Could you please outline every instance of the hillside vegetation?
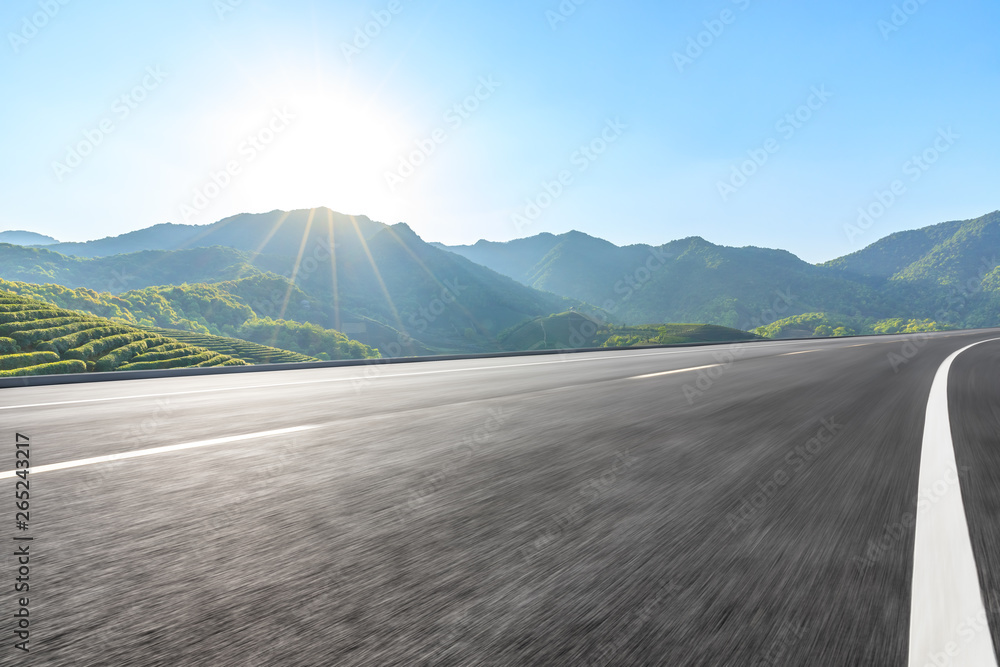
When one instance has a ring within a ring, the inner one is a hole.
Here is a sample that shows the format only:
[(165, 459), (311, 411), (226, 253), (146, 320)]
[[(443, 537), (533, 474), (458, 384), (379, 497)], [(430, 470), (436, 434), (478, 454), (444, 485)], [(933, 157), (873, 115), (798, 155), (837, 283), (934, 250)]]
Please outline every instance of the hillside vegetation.
[(379, 358), (379, 352), (335, 330), (324, 329), (314, 324), (265, 318), (251, 320), (243, 324), (238, 331), (238, 336), (242, 339), (297, 352), (303, 355), (312, 355), (322, 360), (337, 359), (358, 359)]
[(971, 278), (980, 278), (984, 266), (988, 272), (995, 267), (1000, 249), (1000, 210), (973, 220), (947, 222), (918, 229), (891, 234), (854, 253), (832, 260), (824, 265), (849, 274), (907, 282), (927, 281), (934, 284), (947, 285), (958, 285)]
[(251, 363), (278, 363), (324, 359), (358, 359), (379, 357), (379, 352), (339, 332), (292, 320), (261, 319), (241, 295), (252, 297), (254, 305), (269, 313), (286, 311), (308, 316), (317, 312), (305, 295), (296, 292), (278, 275), (256, 275), (245, 279), (220, 283), (149, 287), (120, 294), (102, 293), (86, 288), (72, 289), (52, 284), (36, 284), (0, 280), (0, 288), (64, 308), (83, 311), (245, 359)]
[(245, 360), (103, 318), (55, 307), (49, 304), (0, 290), (0, 377), (125, 370), (248, 365)]
[(926, 319), (893, 318), (880, 320), (825, 313), (806, 313), (776, 321), (768, 325), (754, 329), (754, 333), (766, 338), (796, 338), (914, 333), (949, 330), (956, 327)]
[[(164, 225), (86, 244), (58, 244), (45, 249), (0, 244), (0, 278), (29, 283), (51, 283), (113, 295), (129, 302), (119, 306), (135, 315), (137, 323), (234, 337), (239, 326), (250, 318), (219, 303), (210, 311), (181, 303), (158, 286), (211, 285), (253, 310), (255, 317), (300, 322), (358, 337), (361, 343), (379, 349), (385, 357), (449, 351), (496, 351), (496, 333), (528, 318), (549, 315), (581, 304), (533, 289), (458, 256), (427, 244), (403, 223), (391, 226), (320, 209), (237, 216), (204, 227)], [(158, 298), (167, 299), (173, 313)], [(202, 301), (212, 298), (206, 288)], [(139, 294), (153, 288), (156, 294)]]
[[(851, 312), (859, 308), (867, 312), (892, 314), (892, 306), (884, 295), (864, 282), (810, 264), (785, 251), (751, 247), (735, 248), (716, 245), (696, 236), (656, 247), (647, 245), (618, 246), (576, 231), (560, 235), (452, 248), (455, 252), (501, 271), (519, 271), (511, 276), (537, 289), (545, 290), (601, 307), (612, 321), (625, 324), (656, 322), (700, 322), (747, 330), (774, 320), (768, 314), (780, 308), (782, 316), (815, 311)], [(533, 255), (532, 260), (515, 264), (509, 259), (520, 250)]]
[(319, 361), (318, 358), (283, 349), (268, 346), (244, 340), (199, 333), (158, 328), (145, 328), (152, 333), (194, 346), (242, 359), (251, 364), (294, 363)]
[(563, 349), (601, 347), (637, 347), (647, 345), (664, 345), (701, 342), (731, 342), (757, 339), (761, 337), (744, 331), (713, 325), (687, 324), (616, 325), (604, 322), (589, 315), (577, 312), (566, 312), (542, 318), (537, 318), (524, 322), (501, 333), (498, 340), (505, 350)]
[(229, 280), (259, 273), (250, 263), (251, 255), (234, 249), (218, 247), (168, 251), (144, 251), (131, 254), (90, 259), (63, 255), (47, 248), (27, 247), (0, 243), (0, 278), (35, 283), (53, 283), (69, 287), (84, 287), (114, 293), (151, 286)]
[(943, 327), (1000, 327), (1000, 211), (971, 220), (950, 222), (888, 236), (854, 253), (820, 265), (810, 264), (785, 251), (751, 247), (735, 248), (716, 245), (696, 236), (658, 246), (640, 245), (620, 247), (575, 231), (559, 235), (545, 234), (503, 243), (481, 241), (475, 245), (447, 247), (450, 251), (488, 266), (525, 284), (602, 307), (613, 321), (626, 323), (696, 321), (751, 330), (783, 318), (824, 313), (839, 321), (846, 312), (857, 322), (843, 326), (860, 331), (882, 320), (929, 320)]
[(84, 287), (74, 289), (56, 284), (40, 284), (0, 280), (0, 289), (49, 303), (61, 308), (86, 311), (92, 314), (143, 327), (161, 327), (218, 335), (232, 334), (244, 322), (256, 316), (253, 310), (239, 298), (212, 284), (187, 284), (161, 287), (157, 286), (115, 294), (97, 291)]
[[(316, 358), (358, 357), (368, 353), (344, 339), (353, 339), (386, 357), (461, 352), (486, 352), (554, 344), (540, 326), (512, 334), (526, 323), (569, 311), (594, 314), (600, 322), (638, 327), (635, 331), (607, 334), (631, 345), (669, 339), (673, 333), (648, 330), (648, 322), (697, 322), (750, 331), (776, 323), (768, 336), (867, 333), (901, 326), (903, 330), (1000, 326), (1000, 213), (891, 235), (855, 253), (821, 265), (806, 263), (787, 251), (753, 247), (724, 247), (695, 236), (660, 245), (619, 246), (578, 232), (450, 248), (425, 242), (405, 224), (388, 225), (319, 208), (235, 216), (207, 226), (162, 225), (99, 241), (31, 248), (0, 244), (0, 278), (26, 282), (6, 284), (13, 291), (138, 327), (178, 329), (198, 334), (242, 338)], [(554, 323), (554, 340), (569, 343)]]

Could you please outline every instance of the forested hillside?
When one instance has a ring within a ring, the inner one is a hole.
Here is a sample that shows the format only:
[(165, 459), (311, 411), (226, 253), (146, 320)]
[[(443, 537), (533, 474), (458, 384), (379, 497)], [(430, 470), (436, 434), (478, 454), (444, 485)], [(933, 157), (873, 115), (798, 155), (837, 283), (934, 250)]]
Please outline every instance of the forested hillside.
[[(244, 282), (153, 287), (117, 295), (96, 292), (87, 288), (72, 289), (52, 284), (41, 285), (0, 280), (0, 289), (23, 296), (32, 297), (63, 308), (83, 311), (187, 341), (211, 349), (229, 353), (237, 349), (243, 352), (236, 355), (253, 363), (267, 363), (352, 358), (356, 359), (379, 357), (377, 351), (336, 331), (327, 330), (315, 325), (289, 320), (260, 319), (255, 311), (239, 296), (226, 290)], [(290, 310), (307, 313), (313, 312), (300, 303)], [(259, 285), (261, 276), (247, 280)], [(250, 351), (251, 345), (261, 349)]]
[(548, 234), (502, 243), (480, 242), (474, 245), (450, 247), (451, 251), (484, 264), (529, 285), (600, 306), (617, 322), (634, 323), (669, 321), (696, 321), (749, 329), (781, 319), (809, 313), (822, 313), (851, 318), (856, 329), (865, 330), (879, 320), (900, 319), (930, 320), (946, 327), (983, 327), (1000, 325), (1000, 268), (1000, 211), (973, 220), (947, 223), (891, 235), (859, 251), (821, 265), (811, 265), (784, 251), (751, 247), (733, 248), (715, 245), (696, 236), (658, 246), (639, 245), (620, 247), (575, 231), (557, 236)]
[[(807, 264), (787, 251), (753, 247), (730, 248), (694, 236), (661, 245), (618, 246), (578, 232), (450, 248), (425, 242), (405, 224), (388, 225), (322, 209), (234, 216), (208, 226), (163, 225), (85, 244), (56, 244), (43, 249), (0, 244), (0, 287), (62, 307), (84, 311), (135, 326), (179, 330), (205, 336), (236, 337), (313, 358), (354, 358), (460, 352), (488, 352), (538, 344), (534, 324), (559, 313), (590, 314), (609, 326), (660, 327), (669, 322), (696, 322), (776, 336), (881, 333), (903, 323), (901, 330), (1000, 326), (1000, 211), (970, 221), (950, 222), (888, 236), (857, 252), (821, 265)], [(619, 341), (648, 342), (661, 336), (646, 329), (619, 334)]]
[[(219, 335), (233, 335), (246, 318), (226, 301), (236, 296), (259, 317), (301, 322), (344, 333), (394, 356), (429, 352), (496, 350), (496, 333), (525, 319), (562, 311), (578, 302), (530, 288), (479, 265), (425, 243), (404, 224), (390, 226), (322, 209), (239, 216), (202, 228), (160, 227), (90, 244), (51, 246), (64, 251), (136, 249), (143, 245), (188, 245), (183, 249), (149, 250), (93, 258), (63, 255), (53, 250), (0, 244), (0, 278), (31, 283), (52, 283), (73, 288), (85, 287), (97, 293), (109, 293), (128, 301), (127, 309), (146, 325), (174, 327)], [(217, 298), (204, 286), (199, 301), (213, 303), (210, 315), (203, 307), (189, 308), (170, 299), (163, 303), (168, 287), (208, 283), (228, 295)], [(193, 247), (210, 243), (229, 244), (209, 247)], [(115, 316), (112, 309), (101, 314)]]
[(759, 339), (758, 334), (712, 325), (686, 324), (632, 325), (615, 325), (584, 313), (574, 312), (565, 312), (542, 318), (536, 318), (513, 327), (501, 333), (499, 339), (501, 346), (508, 350), (564, 349), (606, 347), (636, 347), (652, 345), (666, 345), (705, 342), (735, 342)]

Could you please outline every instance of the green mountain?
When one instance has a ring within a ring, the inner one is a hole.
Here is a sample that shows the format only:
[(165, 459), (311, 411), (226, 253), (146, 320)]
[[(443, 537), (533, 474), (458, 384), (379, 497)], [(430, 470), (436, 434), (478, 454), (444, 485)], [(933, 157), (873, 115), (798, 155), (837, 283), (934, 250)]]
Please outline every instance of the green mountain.
[(80, 243), (58, 243), (48, 248), (67, 255), (90, 258), (136, 253), (145, 250), (178, 250), (219, 246), (255, 253), (296, 256), (303, 247), (306, 253), (312, 252), (316, 243), (326, 246), (331, 239), (357, 247), (359, 239), (365, 239), (387, 226), (363, 216), (349, 216), (324, 208), (287, 211), (277, 210), (260, 214), (239, 214), (208, 225), (190, 225), (166, 223), (116, 236)]
[[(748, 331), (785, 320), (768, 335), (804, 331), (873, 332), (883, 322), (906, 322), (906, 327), (980, 327), (1000, 325), (1000, 213), (891, 235), (856, 253), (817, 266), (780, 249), (724, 247), (695, 236), (661, 245), (618, 246), (579, 232), (449, 248), (425, 242), (404, 223), (389, 225), (324, 209), (237, 215), (205, 226), (165, 224), (111, 238), (79, 244), (59, 244), (45, 248), (0, 244), (0, 278), (89, 289), (103, 295), (91, 305), (58, 304), (116, 318), (112, 295), (139, 325), (184, 329), (199, 334), (238, 336), (246, 322), (268, 319), (272, 340), (312, 339), (310, 346), (292, 350), (309, 355), (323, 354), (315, 340), (339, 350), (340, 335), (379, 350), (385, 356), (504, 349), (513, 329), (569, 310), (621, 327), (666, 322), (697, 322)], [(623, 334), (621, 340), (647, 341), (660, 335), (646, 330)], [(526, 345), (535, 345), (534, 333), (525, 335)]]
[[(534, 268), (542, 258), (560, 242), (560, 238), (550, 233), (542, 233), (535, 236), (519, 239), (504, 243), (481, 240), (474, 245), (460, 246), (448, 246), (438, 243), (431, 243), (436, 247), (454, 252), (478, 264), (488, 266), (495, 271), (526, 284), (530, 282), (530, 277)], [(585, 236), (578, 232), (570, 232), (570, 234)]]
[(559, 235), (543, 234), (506, 243), (479, 242), (475, 245), (448, 247), (450, 251), (481, 263), (530, 286), (600, 306), (614, 320), (625, 323), (694, 321), (748, 329), (805, 313), (839, 313), (841, 317), (861, 318), (868, 326), (885, 318), (931, 319), (950, 326), (992, 326), (1000, 324), (1000, 293), (994, 285), (1000, 282), (997, 257), (1000, 253), (1000, 211), (975, 220), (945, 223), (928, 228), (891, 235), (858, 252), (821, 265), (808, 264), (788, 252), (752, 247), (736, 248), (717, 246), (696, 236), (656, 247), (643, 245), (620, 247), (578, 232)]
[[(920, 317), (930, 317), (947, 325), (977, 328), (1000, 325), (1000, 210), (972, 220), (948, 222), (916, 230), (890, 235), (855, 253), (833, 260), (825, 265), (852, 279), (862, 279), (898, 300), (904, 299), (912, 305), (910, 314)], [(894, 315), (905, 317), (906, 313), (898, 312)]]
[(180, 284), (187, 282), (211, 282), (236, 278), (260, 272), (249, 264), (250, 255), (233, 249), (217, 247), (174, 251), (144, 251), (131, 254), (90, 259), (64, 255), (49, 249), (0, 244), (0, 278), (35, 283), (53, 283), (70, 287), (86, 287), (100, 291), (117, 292), (157, 285)]
[[(714, 245), (697, 236), (659, 246), (637, 245), (620, 247), (575, 231), (563, 235), (519, 240), (504, 244), (489, 244), (452, 248), (452, 252), (476, 258), (497, 270), (521, 270), (514, 277), (528, 285), (600, 306), (613, 320), (633, 325), (654, 322), (702, 322), (747, 329), (778, 319), (782, 315), (814, 311), (854, 312), (859, 309), (880, 309), (888, 306), (878, 291), (860, 281), (846, 279), (835, 271), (811, 265), (784, 251), (751, 247), (733, 248)], [(510, 261), (510, 255), (523, 250), (521, 264)]]
[(828, 262), (824, 266), (834, 268), (843, 273), (906, 282), (928, 282), (946, 285), (960, 285), (971, 279), (979, 281), (997, 265), (997, 256), (1000, 252), (1000, 210), (973, 220), (947, 222), (925, 228), (892, 234), (859, 251)]
[[(496, 333), (521, 321), (582, 305), (572, 300), (532, 289), (482, 266), (423, 242), (405, 223), (389, 226), (360, 217), (344, 216), (325, 209), (309, 211), (236, 216), (205, 227), (166, 225), (88, 244), (62, 244), (54, 247), (79, 253), (71, 256), (52, 250), (0, 244), (0, 278), (31, 283), (49, 283), (106, 292), (126, 298), (132, 305), (125, 309), (136, 312), (136, 299), (152, 307), (146, 296), (131, 294), (152, 288), (161, 297), (168, 286), (205, 284), (236, 298), (257, 317), (312, 324), (343, 333), (390, 356), (456, 351), (496, 351)], [(174, 318), (162, 307), (155, 318), (143, 307), (140, 319), (152, 319), (155, 326), (176, 326), (179, 320), (196, 321), (203, 329), (182, 324), (185, 329), (232, 336), (242, 313), (225, 314), (226, 298), (221, 296), (211, 318), (200, 310)], [(101, 255), (116, 249), (141, 247), (144, 243), (189, 245), (182, 249), (145, 249), (127, 254)], [(199, 248), (204, 243), (225, 244)]]

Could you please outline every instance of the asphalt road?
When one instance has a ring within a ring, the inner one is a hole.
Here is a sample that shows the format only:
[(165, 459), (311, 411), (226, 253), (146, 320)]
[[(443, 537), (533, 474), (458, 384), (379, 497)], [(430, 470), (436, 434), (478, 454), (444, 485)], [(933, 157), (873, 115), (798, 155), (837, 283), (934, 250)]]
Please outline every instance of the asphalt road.
[[(0, 472), (15, 469), (15, 432), (30, 436), (30, 529), (15, 530), (14, 479), (7, 477), (2, 539), (30, 536), (30, 654), (15, 649), (17, 559), (9, 545), (0, 578), (0, 614), (5, 619), (0, 665), (907, 665), (914, 540), (923, 421), (934, 373), (949, 354), (975, 341), (1000, 337), (996, 330), (915, 338), (886, 337), (460, 361), (23, 388), (0, 390)], [(1000, 626), (1000, 342), (979, 345), (957, 358), (949, 383), (955, 454), (981, 589), (994, 642)], [(198, 446), (60, 469), (42, 466), (191, 443)]]

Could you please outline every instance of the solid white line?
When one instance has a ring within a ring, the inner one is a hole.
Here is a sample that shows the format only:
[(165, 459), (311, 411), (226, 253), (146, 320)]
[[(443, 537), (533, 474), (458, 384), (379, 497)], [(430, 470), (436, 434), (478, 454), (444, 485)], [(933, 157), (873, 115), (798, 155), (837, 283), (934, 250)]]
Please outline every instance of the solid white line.
[[(256, 433), (225, 437), (141, 450), (136, 450), (115, 454), (53, 464), (29, 467), (30, 475), (126, 459), (230, 443), (260, 438), (280, 436), (319, 428), (318, 426), (300, 426)], [(0, 472), (0, 479), (15, 477), (17, 471)]]
[[(217, 388), (108, 397), (4, 406), (0, 406), (0, 410), (7, 410), (91, 403), (143, 398), (155, 398), (206, 393), (213, 393), (266, 388), (302, 385), (383, 379), (487, 370), (498, 370), (511, 368), (628, 358), (651, 356), (662, 356), (685, 353), (706, 348), (685, 348), (655, 353), (644, 353), (608, 356), (582, 357), (540, 362), (439, 370), (365, 377), (351, 376), (266, 384), (225, 386)], [(778, 346), (797, 343), (801, 341), (788, 341), (790, 342), (758, 343), (754, 344), (763, 347)], [(342, 367), (345, 368), (370, 368), (371, 366)], [(725, 345), (739, 345), (739, 341)], [(374, 366), (380, 368), (385, 366)]]
[(699, 370), (720, 366), (722, 364), (712, 364), (703, 366), (680, 369), (637, 376), (632, 377), (628, 379), (642, 379), (663, 376)]
[(915, 533), (909, 644), (909, 667), (922, 667), (929, 664), (958, 664), (968, 667), (996, 667), (997, 663), (980, 590), (979, 580), (963, 505), (952, 436), (948, 399), (948, 376), (953, 362), (962, 353), (974, 346), (999, 339), (992, 339), (967, 346), (951, 354), (940, 366), (933, 381), (927, 407), (920, 461), (918, 503)]

